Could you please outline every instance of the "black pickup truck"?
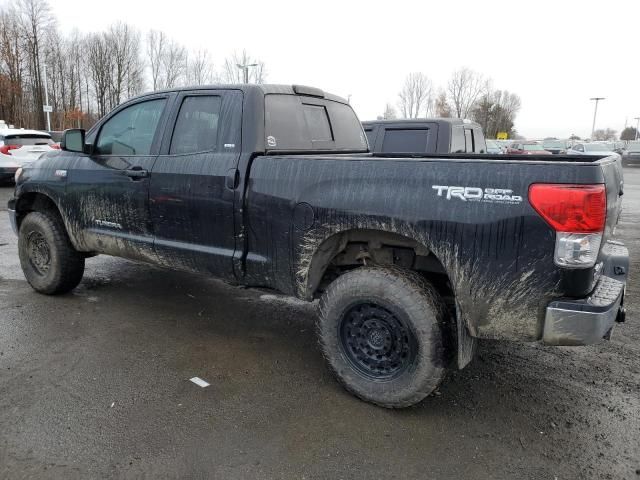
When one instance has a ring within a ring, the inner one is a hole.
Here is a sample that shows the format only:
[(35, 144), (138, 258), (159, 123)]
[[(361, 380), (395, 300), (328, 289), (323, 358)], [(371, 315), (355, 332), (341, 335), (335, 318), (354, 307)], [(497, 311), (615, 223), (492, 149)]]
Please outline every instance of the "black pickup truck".
[(616, 320), (624, 320), (623, 299), (628, 267), (628, 250), (611, 238), (621, 207), (622, 179), (614, 158), (549, 156), (431, 155), (404, 157), (391, 154), (370, 154), (362, 125), (346, 101), (317, 89), (299, 86), (236, 85), (171, 90), (144, 95), (119, 106), (89, 131), (67, 130), (60, 151), (18, 170), (15, 194), (8, 205), (11, 222), (18, 236), (19, 256), (26, 279), (38, 293), (62, 294), (80, 283), (87, 255), (107, 254), (216, 277), (247, 286), (266, 287), (310, 301), (319, 298), (318, 331), (323, 352), (338, 379), (358, 397), (389, 408), (415, 404), (435, 389), (448, 368), (463, 368), (473, 356), (476, 339), (540, 341), (553, 345), (585, 345), (608, 337)]

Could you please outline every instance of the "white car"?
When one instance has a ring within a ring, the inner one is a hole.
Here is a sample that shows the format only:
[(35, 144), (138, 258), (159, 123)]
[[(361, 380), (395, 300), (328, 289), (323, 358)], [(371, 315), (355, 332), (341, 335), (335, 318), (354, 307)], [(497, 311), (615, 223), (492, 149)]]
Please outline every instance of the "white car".
[(49, 134), (41, 131), (20, 129), (2, 129), (0, 132), (0, 181), (5, 181), (13, 178), (17, 169), (25, 164), (36, 160), (46, 153), (54, 150), (59, 149), (59, 145), (53, 141)]
[(618, 153), (613, 150), (612, 146), (606, 143), (598, 143), (595, 142), (591, 143), (577, 143), (572, 146), (568, 151), (567, 149), (567, 154), (572, 155), (588, 155), (609, 156), (614, 155), (618, 156)]

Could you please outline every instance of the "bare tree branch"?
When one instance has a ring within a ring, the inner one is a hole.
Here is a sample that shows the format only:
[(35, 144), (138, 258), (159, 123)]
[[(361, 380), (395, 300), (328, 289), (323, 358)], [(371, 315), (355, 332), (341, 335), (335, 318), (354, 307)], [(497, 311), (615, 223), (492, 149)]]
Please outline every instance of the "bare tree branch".
[(405, 80), (403, 88), (398, 95), (399, 99), (398, 104), (403, 118), (413, 118), (426, 117), (432, 114), (433, 104), (433, 88), (431, 80), (421, 72), (415, 72), (408, 75)]

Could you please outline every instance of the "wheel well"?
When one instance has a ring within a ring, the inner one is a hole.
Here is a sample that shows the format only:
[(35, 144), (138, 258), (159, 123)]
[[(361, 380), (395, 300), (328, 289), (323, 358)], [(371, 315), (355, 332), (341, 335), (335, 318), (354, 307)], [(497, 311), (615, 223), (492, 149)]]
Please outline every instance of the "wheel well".
[(423, 244), (409, 237), (394, 233), (383, 231), (362, 229), (364, 230), (351, 230), (334, 235), (323, 242), (317, 250), (311, 261), (308, 278), (308, 284), (311, 296), (318, 297), (330, 283), (343, 273), (354, 268), (367, 264), (388, 265), (392, 264), (410, 270), (418, 272), (430, 281), (443, 297), (447, 303), (451, 303), (454, 313), (455, 309), (454, 292), (448, 274), (439, 259)]
[[(366, 265), (394, 265), (418, 273), (430, 283), (442, 297), (447, 307), (449, 321), (444, 326), (444, 335), (445, 349), (457, 358), (462, 358), (459, 350), (458, 331), (462, 327), (456, 306), (455, 292), (446, 270), (438, 258), (423, 244), (409, 237), (389, 232), (373, 230), (349, 230), (335, 235), (324, 241), (316, 251), (311, 261), (308, 275), (309, 297), (318, 298), (330, 283), (347, 271)], [(455, 360), (453, 356), (449, 360)]]
[(21, 195), (16, 205), (16, 211), (18, 227), (19, 227), (21, 222), (28, 213), (36, 211), (43, 212), (50, 212), (60, 216), (59, 208), (51, 198), (44, 194), (36, 192), (30, 192)]

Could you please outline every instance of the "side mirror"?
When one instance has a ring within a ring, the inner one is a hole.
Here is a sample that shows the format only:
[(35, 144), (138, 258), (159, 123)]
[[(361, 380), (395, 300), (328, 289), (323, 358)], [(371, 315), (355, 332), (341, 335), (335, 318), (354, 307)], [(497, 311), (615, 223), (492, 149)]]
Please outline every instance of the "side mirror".
[(85, 153), (85, 129), (69, 129), (64, 131), (60, 144), (62, 150), (79, 153)]

